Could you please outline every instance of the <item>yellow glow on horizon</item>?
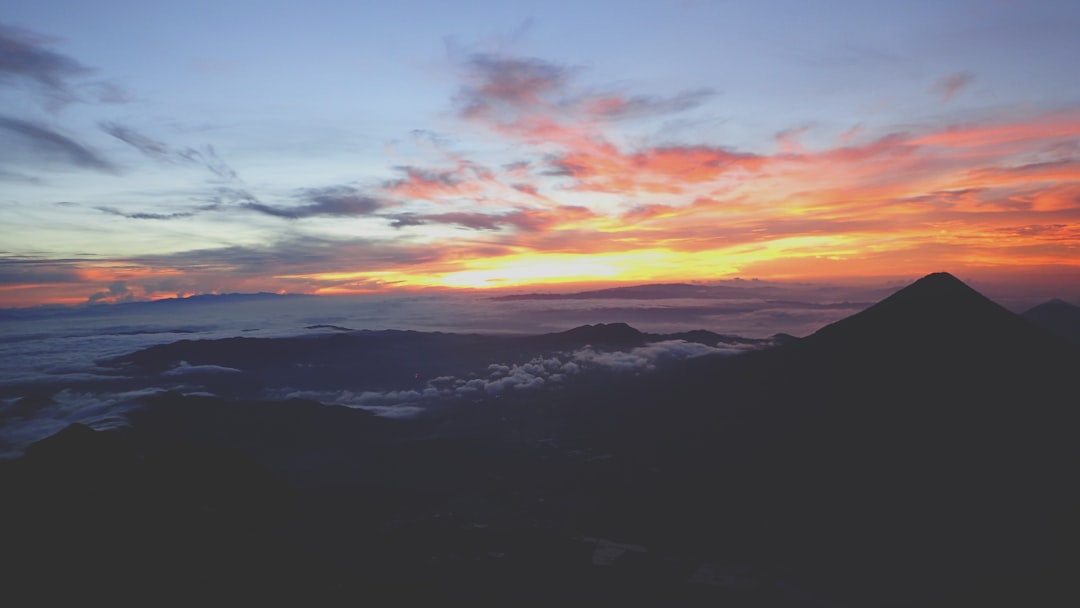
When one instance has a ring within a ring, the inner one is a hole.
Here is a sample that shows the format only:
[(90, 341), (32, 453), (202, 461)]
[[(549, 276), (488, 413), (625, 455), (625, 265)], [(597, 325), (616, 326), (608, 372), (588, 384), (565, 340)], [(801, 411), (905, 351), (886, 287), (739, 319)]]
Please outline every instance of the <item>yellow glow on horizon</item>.
[[(1015, 259), (986, 250), (963, 249), (948, 256), (936, 251), (923, 252), (927, 239), (920, 231), (887, 234), (861, 233), (782, 237), (763, 241), (695, 251), (682, 251), (672, 248), (593, 253), (523, 253), (493, 257), (437, 262), (434, 266), (362, 272), (292, 275), (287, 278), (330, 283), (313, 291), (321, 295), (367, 294), (419, 290), (490, 290), (524, 288), (587, 289), (610, 285), (622, 285), (658, 282), (711, 281), (746, 276), (775, 280), (806, 280), (815, 277), (862, 279), (888, 274), (903, 275), (904, 265), (888, 265), (881, 256), (897, 256), (905, 262), (930, 270), (944, 264), (952, 268), (1007, 268), (1016, 266)], [(971, 242), (976, 235), (939, 235), (935, 242), (946, 243), (951, 237)], [(1042, 264), (1062, 264), (1058, 258), (1028, 255)]]
[(475, 264), (486, 268), (477, 268), (448, 273), (434, 279), (437, 284), (448, 287), (487, 288), (549, 283), (572, 282), (587, 280), (601, 280), (617, 278), (620, 271), (609, 261), (593, 259), (598, 256), (577, 256), (558, 254), (541, 255), (525, 256), (518, 259), (496, 258), (492, 264)]
[(387, 287), (406, 288), (491, 289), (540, 285), (700, 280), (711, 280), (736, 276), (754, 264), (782, 259), (811, 258), (838, 260), (855, 255), (863, 244), (850, 235), (783, 237), (767, 241), (694, 251), (681, 251), (671, 248), (591, 253), (530, 253), (461, 260), (448, 269), (445, 261), (436, 267), (368, 272), (344, 272), (282, 277), (337, 283), (317, 290), (324, 294), (361, 293)]
[[(743, 256), (731, 249), (725, 249), (690, 252), (667, 249), (646, 249), (641, 250), (587, 254), (524, 254), (469, 261), (465, 263), (466, 269), (439, 274), (421, 279), (418, 283), (429, 286), (481, 289), (542, 284), (564, 284), (598, 282), (624, 282), (668, 280), (710, 279), (738, 274), (741, 265), (732, 262)], [(405, 283), (417, 283), (406, 278)]]

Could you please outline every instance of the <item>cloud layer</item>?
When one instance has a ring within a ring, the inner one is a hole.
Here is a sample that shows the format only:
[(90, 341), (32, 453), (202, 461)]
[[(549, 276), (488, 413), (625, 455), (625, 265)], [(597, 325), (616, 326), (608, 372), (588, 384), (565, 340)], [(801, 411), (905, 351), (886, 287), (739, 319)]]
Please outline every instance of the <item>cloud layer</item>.
[(491, 363), (484, 372), (465, 377), (443, 376), (427, 380), (423, 388), (385, 391), (344, 390), (332, 391), (294, 391), (278, 389), (276, 397), (313, 399), (326, 403), (367, 409), (384, 416), (405, 417), (415, 415), (436, 404), (459, 400), (483, 400), (521, 392), (556, 387), (581, 374), (600, 371), (628, 374), (652, 372), (665, 362), (709, 355), (729, 355), (745, 352), (749, 347), (720, 344), (712, 346), (678, 340), (667, 340), (623, 351), (613, 351), (586, 347), (574, 351), (537, 357), (525, 363)]

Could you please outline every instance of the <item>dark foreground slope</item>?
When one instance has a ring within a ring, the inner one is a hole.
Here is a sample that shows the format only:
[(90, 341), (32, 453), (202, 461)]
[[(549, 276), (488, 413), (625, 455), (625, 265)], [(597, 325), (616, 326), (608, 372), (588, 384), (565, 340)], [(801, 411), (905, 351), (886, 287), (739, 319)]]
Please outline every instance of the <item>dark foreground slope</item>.
[[(262, 468), (231, 451), (146, 438), (133, 433), (96, 432), (82, 425), (74, 425), (35, 444), (18, 461), (0, 461), (3, 500), (0, 510), (5, 528), (2, 570), (3, 596), (7, 605), (38, 606), (89, 604), (128, 605), (237, 605), (281, 599), (302, 600), (289, 581), (298, 578), (315, 579), (308, 565), (288, 549), (288, 524), (292, 502), (287, 488)], [(318, 588), (307, 592), (318, 598)]]
[[(1077, 398), (1074, 379), (1080, 363), (1076, 348), (997, 306), (948, 274), (930, 275), (864, 311), (792, 344), (739, 356), (694, 359), (650, 375), (597, 374), (551, 390), (458, 404), (416, 421), (393, 421), (310, 402), (244, 402), (205, 397), (159, 396), (133, 417), (135, 429), (123, 435), (69, 430), (0, 468), (6, 522), (21, 523), (9, 547), (11, 589), (49, 593), (155, 599), (158, 593), (240, 601), (289, 596), (308, 604), (418, 605), (451, 598), (476, 605), (819, 605), (823, 606), (1050, 605), (1076, 600)], [(296, 470), (310, 471), (305, 483), (274, 481)]]

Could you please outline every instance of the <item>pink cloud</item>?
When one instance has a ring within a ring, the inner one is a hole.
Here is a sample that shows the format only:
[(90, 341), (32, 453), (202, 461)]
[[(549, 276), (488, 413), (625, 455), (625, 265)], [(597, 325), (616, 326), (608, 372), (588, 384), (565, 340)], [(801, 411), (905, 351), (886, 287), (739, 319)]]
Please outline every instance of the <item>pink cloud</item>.
[(928, 92), (940, 95), (944, 103), (950, 102), (958, 93), (969, 85), (974, 79), (974, 74), (963, 72), (965, 73), (955, 73), (947, 75), (936, 81), (928, 88)]

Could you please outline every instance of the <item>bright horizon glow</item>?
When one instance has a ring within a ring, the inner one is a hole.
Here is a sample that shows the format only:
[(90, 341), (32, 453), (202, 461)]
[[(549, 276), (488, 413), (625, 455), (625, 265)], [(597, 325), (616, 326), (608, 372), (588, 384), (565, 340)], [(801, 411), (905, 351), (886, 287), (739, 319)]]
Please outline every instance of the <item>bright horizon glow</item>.
[(407, 1), (374, 11), (365, 3), (319, 2), (318, 9), (236, 1), (178, 7), (44, 0), (11, 7), (0, 26), (0, 213), (0, 307), (111, 302), (226, 292), (357, 294), (434, 289), (503, 289), (755, 278), (852, 281), (880, 277), (914, 277), (940, 270), (988, 279), (1026, 277), (1075, 299), (1080, 283), (1080, 82), (1071, 58), (1080, 56), (1080, 4), (1050, 1), (1036, 5), (918, 0), (903, 6), (842, 0), (812, 9), (795, 0), (708, 2), (470, 3), (470, 11)]

